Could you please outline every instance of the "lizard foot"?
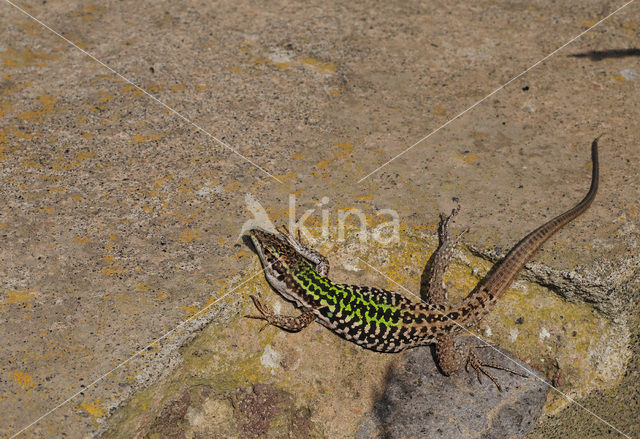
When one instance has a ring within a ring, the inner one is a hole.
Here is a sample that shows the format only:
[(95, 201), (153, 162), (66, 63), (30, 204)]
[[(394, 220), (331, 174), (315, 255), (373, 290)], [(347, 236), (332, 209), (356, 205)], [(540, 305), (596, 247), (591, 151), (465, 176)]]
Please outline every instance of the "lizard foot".
[(329, 272), (329, 262), (326, 257), (303, 242), (303, 239), (299, 227), (297, 230), (297, 238), (288, 230), (286, 226), (282, 225), (276, 228), (276, 229), (285, 240), (299, 253), (306, 259), (314, 264), (314, 268), (323, 276), (327, 276)]
[(262, 326), (258, 332), (262, 332), (265, 328), (271, 324), (274, 324), (274, 313), (270, 310), (261, 302), (259, 298), (254, 295), (249, 295), (253, 302), (260, 315), (246, 315), (243, 317), (252, 319), (263, 320), (267, 322)]
[(252, 295), (250, 296), (260, 315), (245, 315), (245, 317), (254, 319), (263, 320), (267, 322), (259, 331), (260, 333), (267, 325), (272, 325), (290, 332), (297, 332), (305, 328), (315, 320), (315, 315), (312, 309), (305, 309), (299, 316), (287, 316), (273, 313), (269, 308), (262, 303), (258, 297)]
[(299, 227), (297, 230), (297, 238), (292, 234), (284, 224), (275, 228), (291, 245), (297, 248), (302, 247), (306, 247), (303, 240)]
[[(514, 370), (498, 364), (484, 362), (480, 357), (474, 348), (470, 348), (468, 352), (467, 361), (464, 369), (468, 372), (470, 366), (476, 371), (478, 380), (482, 384), (481, 377), (483, 374), (490, 378), (499, 390), (502, 391), (502, 387), (497, 380), (486, 368), (487, 367), (506, 371), (522, 377), (526, 377), (526, 375)], [(475, 348), (480, 348), (493, 347), (493, 345), (484, 345), (478, 346)]]

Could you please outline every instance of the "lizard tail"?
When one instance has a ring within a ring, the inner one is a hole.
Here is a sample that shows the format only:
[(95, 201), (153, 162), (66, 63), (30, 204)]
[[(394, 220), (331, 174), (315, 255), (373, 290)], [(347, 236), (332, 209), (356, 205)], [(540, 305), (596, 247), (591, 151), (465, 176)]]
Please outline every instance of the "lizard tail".
[(592, 175), (590, 189), (584, 198), (572, 208), (552, 219), (527, 235), (514, 246), (489, 276), (465, 299), (454, 313), (459, 314), (455, 317), (461, 317), (460, 321), (464, 321), (464, 326), (471, 326), (486, 313), (489, 309), (508, 288), (524, 266), (537, 251), (554, 233), (586, 211), (593, 201), (597, 193), (599, 176), (598, 145), (599, 135), (592, 143)]

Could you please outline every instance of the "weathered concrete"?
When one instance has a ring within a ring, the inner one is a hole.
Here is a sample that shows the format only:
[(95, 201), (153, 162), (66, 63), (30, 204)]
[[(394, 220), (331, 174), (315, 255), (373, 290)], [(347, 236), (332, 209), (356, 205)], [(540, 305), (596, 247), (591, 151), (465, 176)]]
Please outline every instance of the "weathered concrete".
[[(640, 47), (637, 4), (624, 10), (358, 185), (358, 180), (622, 4), (599, 0), (537, 3), (510, 1), (396, 3), (222, 2), (88, 2), (49, 0), (21, 2), (22, 7), (277, 177), (281, 184), (200, 132), (8, 4), (0, 4), (0, 302), (3, 342), (0, 349), (0, 436), (11, 436), (246, 279), (258, 264), (238, 239), (243, 223), (252, 216), (244, 201), (249, 192), (276, 222), (287, 221), (289, 194), (296, 194), (297, 214), (316, 207), (308, 222), (318, 234), (322, 208), (328, 209), (334, 242), (339, 211), (357, 206), (366, 213), (370, 228), (387, 219), (375, 215), (382, 209), (396, 209), (403, 223), (400, 245), (382, 248), (371, 242), (363, 245), (353, 235), (329, 248), (327, 239), (318, 245), (331, 256), (337, 278), (354, 283), (386, 284), (354, 259), (353, 254), (367, 255), (384, 272), (415, 290), (428, 248), (438, 215), (455, 195), (463, 205), (455, 228), (472, 227), (464, 242), (480, 255), (500, 255), (530, 229), (580, 198), (588, 186), (588, 147), (594, 136), (606, 131), (601, 143), (602, 188), (591, 210), (547, 244), (525, 276), (551, 287), (559, 296), (532, 284), (515, 288), (479, 331), (538, 368), (577, 400), (632, 436), (637, 434), (638, 321), (624, 317), (637, 312), (639, 283), (638, 195), (638, 57), (632, 52), (606, 50)], [(159, 402), (148, 426), (170, 401), (178, 401), (164, 413), (176, 417), (197, 398), (165, 385), (183, 372), (184, 358), (178, 350), (205, 323), (234, 327), (239, 341), (209, 339), (212, 351), (265, 352), (265, 340), (252, 341), (258, 326), (239, 321), (249, 290), (244, 285), (204, 315), (134, 359), (28, 429), (23, 437), (81, 437), (97, 430), (109, 409), (146, 384)], [(319, 404), (344, 396), (344, 375), (324, 377), (328, 364), (305, 364), (324, 399), (300, 399), (299, 387), (286, 388), (261, 362), (248, 364), (244, 375), (213, 394), (255, 408), (254, 400), (301, 401), (300, 412), (277, 409), (279, 402), (257, 411), (301, 423), (332, 418)], [(537, 437), (553, 431), (564, 437), (617, 436), (589, 414), (550, 396)], [(467, 290), (487, 266), (462, 247), (458, 268), (449, 281)], [(307, 330), (286, 345), (330, 353), (350, 349), (317, 328), (318, 346), (310, 347)], [(357, 350), (348, 366), (332, 359), (357, 379), (360, 366), (397, 361)], [(353, 401), (367, 405), (380, 376), (374, 374), (347, 389), (364, 391)], [(339, 419), (341, 428), (355, 432), (366, 406)], [(215, 403), (205, 413), (237, 414)], [(336, 431), (314, 423), (309, 431), (329, 435)], [(551, 311), (571, 309), (571, 317)]]

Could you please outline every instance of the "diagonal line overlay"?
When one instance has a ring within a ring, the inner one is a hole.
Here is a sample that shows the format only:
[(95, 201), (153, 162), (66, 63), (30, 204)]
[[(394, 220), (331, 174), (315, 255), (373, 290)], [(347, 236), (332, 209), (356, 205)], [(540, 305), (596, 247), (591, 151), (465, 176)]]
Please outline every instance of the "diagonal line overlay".
[[(532, 376), (546, 385), (567, 399), (570, 403), (574, 403), (582, 409), (602, 422), (626, 438), (630, 439), (632, 438), (607, 421), (572, 398), (568, 395), (557, 388), (547, 381), (531, 371), (531, 370), (512, 358), (508, 356), (495, 347), (492, 343), (488, 342), (481, 337), (459, 323), (451, 319), (446, 314), (442, 314), (453, 323), (459, 327), (465, 332), (479, 340), (522, 370), (528, 375)], [(355, 257), (385, 278), (401, 288), (409, 294), (429, 306), (429, 304), (420, 297), (408, 289), (404, 286), (382, 272), (358, 256)]]
[(253, 273), (249, 278), (237, 285), (190, 317), (184, 320), (172, 329), (167, 332), (160, 337), (154, 340), (122, 362), (107, 372), (97, 378), (81, 390), (75, 393), (15, 433), (8, 438), (13, 439), (34, 425), (71, 401), (79, 395), (85, 392), (90, 388), (143, 353), (149, 348), (155, 345), (192, 320), (239, 288), (247, 283), (256, 276), (263, 272), (263, 267), (261, 269)]
[(281, 184), (285, 184), (281, 180), (247, 157), (242, 154), (237, 150), (179, 112), (165, 103), (149, 92), (133, 82), (129, 79), (100, 60), (90, 53), (80, 47), (76, 44), (53, 29), (46, 24), (17, 5), (10, 0), (3, 0), (69, 44), (80, 51), (85, 55), (101, 65), (120, 78), (180, 118), (197, 129), (222, 146), (229, 150), (237, 156), (246, 161), (271, 178)]
[(415, 147), (468, 112), (525, 74), (548, 59), (561, 50), (578, 39), (627, 6), (636, 0), (631, 0), (626, 3), (590, 27), (571, 39), (567, 42), (538, 61), (525, 70), (494, 90), (490, 93), (446, 122), (442, 125), (425, 136), (375, 169), (356, 182), (360, 183)]

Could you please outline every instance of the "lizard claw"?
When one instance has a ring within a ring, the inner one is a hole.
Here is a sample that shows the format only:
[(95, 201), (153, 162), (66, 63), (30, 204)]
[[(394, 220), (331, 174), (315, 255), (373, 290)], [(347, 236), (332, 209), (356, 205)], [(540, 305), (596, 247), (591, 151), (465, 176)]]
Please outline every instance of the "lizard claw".
[[(476, 372), (479, 383), (482, 383), (481, 378), (483, 374), (490, 378), (499, 390), (502, 391), (502, 388), (498, 381), (486, 368), (487, 367), (506, 371), (522, 377), (526, 377), (526, 375), (522, 373), (498, 364), (488, 363), (484, 362), (477, 353), (474, 348), (470, 348), (468, 354), (467, 361), (465, 365), (465, 369), (468, 373), (470, 365)], [(475, 348), (482, 348), (491, 347), (495, 349), (495, 347), (489, 344), (477, 346)]]
[(288, 239), (290, 235), (290, 234), (286, 226), (284, 224), (277, 227), (276, 226), (276, 231), (277, 231), (283, 236)]
[(245, 315), (244, 317), (248, 318), (264, 320), (269, 321), (269, 318), (272, 314), (265, 305), (261, 302), (259, 298), (254, 295), (249, 295), (253, 302), (260, 315)]

